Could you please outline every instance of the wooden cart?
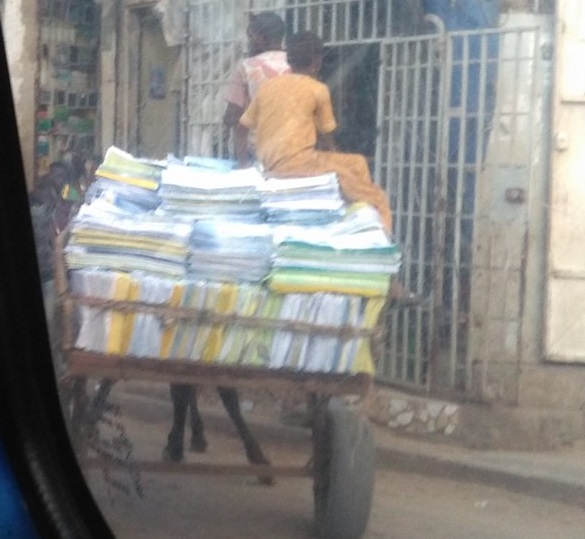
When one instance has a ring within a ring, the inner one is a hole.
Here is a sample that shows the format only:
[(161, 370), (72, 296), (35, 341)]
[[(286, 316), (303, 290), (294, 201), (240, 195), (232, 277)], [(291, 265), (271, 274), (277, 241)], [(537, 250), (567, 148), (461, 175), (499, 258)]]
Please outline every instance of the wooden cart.
[(349, 395), (366, 396), (373, 380), (366, 374), (333, 374), (239, 366), (216, 365), (184, 360), (112, 356), (79, 350), (74, 347), (74, 316), (76, 304), (131, 312), (154, 313), (170, 323), (186, 318), (196, 324), (238, 324), (249, 327), (266, 327), (323, 335), (334, 335), (341, 339), (356, 337), (372, 337), (376, 331), (346, 327), (334, 327), (274, 320), (263, 320), (135, 302), (116, 302), (87, 297), (77, 297), (70, 293), (62, 251), (63, 239), (61, 235), (56, 252), (56, 285), (63, 317), (63, 349), (65, 365), (65, 378), (72, 382), (71, 425), (73, 437), (81, 435), (87, 403), (86, 386), (87, 379), (138, 380), (206, 386), (272, 390), (279, 393), (288, 391), (307, 394), (315, 405), (312, 420), (312, 455), (306, 465), (301, 467), (261, 465), (222, 465), (157, 461), (132, 463), (137, 469), (147, 472), (235, 474), (264, 477), (283, 476), (305, 476), (313, 479), (315, 522), (318, 536), (330, 539), (358, 539), (366, 529), (372, 500), (374, 477), (374, 441), (368, 421), (346, 407), (339, 397)]

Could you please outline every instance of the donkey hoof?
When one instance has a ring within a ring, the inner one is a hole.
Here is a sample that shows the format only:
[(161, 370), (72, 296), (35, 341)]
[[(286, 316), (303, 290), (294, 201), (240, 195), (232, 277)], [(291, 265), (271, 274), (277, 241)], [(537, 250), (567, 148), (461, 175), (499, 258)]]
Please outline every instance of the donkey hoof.
[(208, 445), (207, 441), (203, 438), (192, 438), (191, 440), (190, 447), (190, 451), (198, 453), (203, 453), (207, 450)]
[(259, 485), (266, 486), (274, 486), (275, 482), (275, 481), (274, 477), (270, 476), (265, 476), (261, 477), (258, 477), (258, 481)]
[(164, 461), (179, 462), (183, 460), (183, 448), (174, 446), (168, 444), (163, 451), (162, 457)]

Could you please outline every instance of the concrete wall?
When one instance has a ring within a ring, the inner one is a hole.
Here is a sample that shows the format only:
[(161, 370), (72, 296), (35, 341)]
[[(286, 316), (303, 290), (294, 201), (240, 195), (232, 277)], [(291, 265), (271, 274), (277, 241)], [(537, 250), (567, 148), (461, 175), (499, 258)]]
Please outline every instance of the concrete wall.
[[(132, 153), (146, 157), (163, 158), (170, 152), (177, 152), (176, 143), (177, 114), (176, 105), (178, 99), (176, 73), (178, 66), (178, 48), (166, 45), (159, 17), (154, 8), (157, 2), (141, 2), (130, 0), (120, 3), (113, 0), (104, 0), (102, 4), (101, 93), (102, 104), (101, 125), (101, 145), (104, 152), (112, 143)], [(153, 69), (159, 69), (165, 76), (165, 97), (153, 97), (150, 90)]]
[(38, 54), (37, 56), (38, 38), (37, 3), (24, 0), (4, 0), (4, 8), (2, 16), (3, 31), (6, 44), (12, 91), (14, 98), (23, 159), (29, 190), (33, 186), (35, 170), (35, 107), (36, 99)]
[[(472, 369), (472, 393), (483, 401), (514, 404), (518, 402), (519, 375), (523, 364), (539, 362), (542, 358), (542, 340), (546, 248), (546, 205), (548, 189), (549, 119), (552, 65), (549, 53), (553, 44), (552, 17), (542, 15), (508, 14), (504, 17), (505, 27), (540, 26), (541, 32), (536, 48), (532, 39), (523, 39), (522, 57), (535, 59), (518, 64), (503, 63), (499, 66), (496, 110), (482, 176), (478, 183), (476, 197), (477, 216), (475, 233), (470, 330), (470, 353)], [(516, 39), (502, 39), (501, 54), (510, 58), (510, 50), (506, 51), (506, 44), (517, 47)]]

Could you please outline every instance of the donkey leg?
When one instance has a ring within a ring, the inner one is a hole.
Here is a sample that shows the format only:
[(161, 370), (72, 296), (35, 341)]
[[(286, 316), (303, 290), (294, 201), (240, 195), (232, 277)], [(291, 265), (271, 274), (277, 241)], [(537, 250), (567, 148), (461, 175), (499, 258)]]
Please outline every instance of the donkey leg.
[(170, 384), (170, 391), (173, 407), (173, 423), (172, 428), (167, 438), (167, 444), (163, 452), (163, 459), (171, 461), (181, 461), (183, 458), (183, 449), (184, 433), (187, 410), (192, 396), (193, 388), (191, 385), (179, 384)]
[(194, 452), (202, 453), (206, 451), (208, 445), (204, 435), (204, 425), (198, 410), (197, 399), (197, 388), (193, 387), (189, 403), (191, 426), (191, 439), (190, 450)]
[[(239, 404), (238, 394), (236, 389), (218, 387), (218, 391), (223, 404), (237, 430), (244, 445), (246, 454), (249, 461), (253, 464), (264, 464), (269, 465), (270, 463), (250, 431), (242, 416)], [(274, 483), (273, 477), (268, 476), (259, 478), (260, 483), (270, 485)]]

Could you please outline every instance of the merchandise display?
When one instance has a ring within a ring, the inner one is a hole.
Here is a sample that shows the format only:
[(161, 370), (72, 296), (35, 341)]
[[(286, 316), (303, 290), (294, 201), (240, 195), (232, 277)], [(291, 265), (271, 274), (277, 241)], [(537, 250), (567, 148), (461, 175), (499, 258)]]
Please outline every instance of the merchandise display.
[(387, 299), (391, 280), (400, 268), (400, 251), (389, 241), (375, 209), (365, 203), (347, 205), (341, 197), (335, 173), (309, 178), (265, 179), (257, 168), (233, 169), (231, 162), (190, 156), (181, 161), (171, 156), (163, 163), (137, 158), (111, 147), (86, 196), (86, 201), (72, 222), (63, 254), (72, 294), (81, 300), (78, 308), (79, 324), (75, 348), (109, 355), (198, 361), (210, 363), (322, 372), (374, 372), (369, 340)]

